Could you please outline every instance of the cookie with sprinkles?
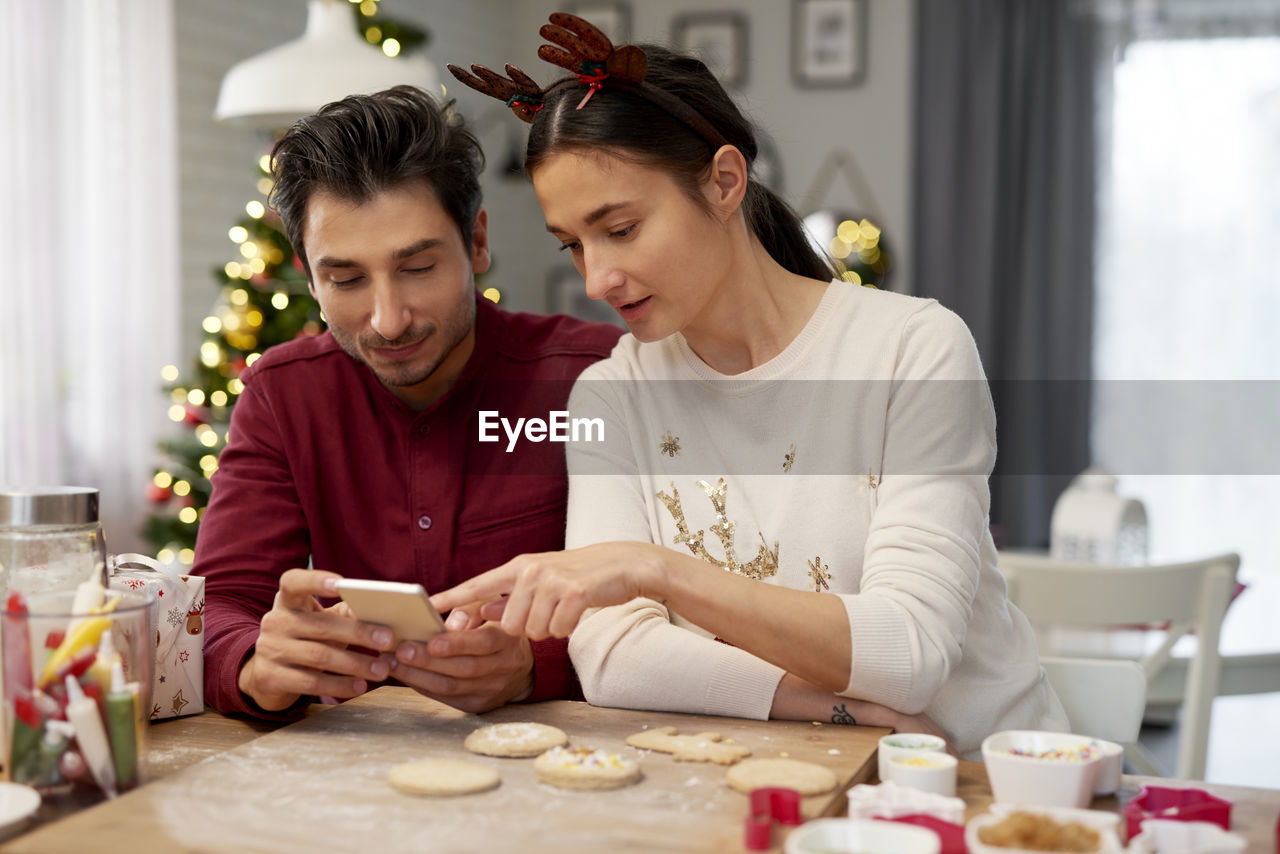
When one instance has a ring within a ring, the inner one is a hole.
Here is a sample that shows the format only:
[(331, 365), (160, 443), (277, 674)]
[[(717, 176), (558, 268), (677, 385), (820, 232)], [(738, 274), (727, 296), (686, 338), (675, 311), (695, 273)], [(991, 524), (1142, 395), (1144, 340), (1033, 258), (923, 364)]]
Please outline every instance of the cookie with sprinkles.
[(614, 753), (586, 748), (555, 747), (539, 756), (535, 761), (534, 768), (539, 779), (559, 788), (584, 790), (612, 789), (631, 785), (640, 780), (642, 775), (639, 763), (633, 759)]

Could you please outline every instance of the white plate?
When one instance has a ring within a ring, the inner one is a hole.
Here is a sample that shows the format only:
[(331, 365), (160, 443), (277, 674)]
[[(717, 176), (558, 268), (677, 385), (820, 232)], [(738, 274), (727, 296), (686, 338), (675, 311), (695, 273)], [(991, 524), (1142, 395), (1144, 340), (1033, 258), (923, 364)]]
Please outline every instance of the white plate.
[(10, 782), (0, 782), (0, 838), (6, 838), (22, 828), (27, 820), (36, 812), (41, 802), (40, 795), (33, 789), (27, 786)]

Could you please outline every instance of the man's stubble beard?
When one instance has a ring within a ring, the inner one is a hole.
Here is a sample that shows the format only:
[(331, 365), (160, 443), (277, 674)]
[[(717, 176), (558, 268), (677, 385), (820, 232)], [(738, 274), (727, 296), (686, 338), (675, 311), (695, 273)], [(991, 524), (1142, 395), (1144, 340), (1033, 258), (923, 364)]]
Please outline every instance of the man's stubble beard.
[[(414, 386), (428, 379), (467, 336), (474, 325), (476, 312), (474, 299), (464, 299), (459, 309), (448, 318), (442, 334), (434, 324), (429, 323), (422, 327), (412, 328), (392, 342), (374, 333), (362, 337), (358, 344), (348, 333), (335, 327), (330, 328), (331, 333), (343, 351), (372, 370), (381, 382), (390, 387)], [(394, 373), (388, 373), (373, 366), (361, 353), (361, 349), (405, 346), (418, 340), (426, 340), (430, 347), (430, 339), (440, 335), (445, 344), (428, 366), (421, 368), (404, 368)]]

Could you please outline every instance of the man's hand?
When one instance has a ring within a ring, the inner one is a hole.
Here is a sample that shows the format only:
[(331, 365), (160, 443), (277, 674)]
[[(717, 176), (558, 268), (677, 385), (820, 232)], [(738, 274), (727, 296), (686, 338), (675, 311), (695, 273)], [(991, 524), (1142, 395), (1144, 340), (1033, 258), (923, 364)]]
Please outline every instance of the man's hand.
[(272, 609), (263, 616), (253, 654), (239, 671), (238, 688), (266, 712), (288, 708), (303, 695), (319, 695), (345, 699), (365, 693), (369, 681), (379, 682), (389, 677), (390, 665), (379, 656), (352, 651), (348, 646), (359, 646), (380, 652), (391, 648), (393, 639), (389, 629), (357, 621), (343, 602), (324, 609), (316, 597), (336, 597), (337, 574), (320, 570), (292, 569), (283, 573)]
[(404, 684), (429, 697), (469, 713), (480, 713), (527, 697), (532, 689), (533, 654), (528, 640), (506, 634), (499, 623), (482, 621), (475, 612), (456, 608), (446, 620), (447, 631), (437, 635), (425, 644), (411, 641), (401, 642), (393, 655), (384, 656), (391, 665), (393, 675)]

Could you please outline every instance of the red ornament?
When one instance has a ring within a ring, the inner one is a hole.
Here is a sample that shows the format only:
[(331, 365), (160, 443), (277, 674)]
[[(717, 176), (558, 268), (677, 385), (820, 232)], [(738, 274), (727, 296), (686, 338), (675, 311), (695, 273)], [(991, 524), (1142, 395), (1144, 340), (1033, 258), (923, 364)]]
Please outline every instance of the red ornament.
[(196, 426), (207, 423), (209, 418), (209, 413), (207, 408), (188, 403), (184, 408), (185, 409), (184, 422), (189, 425)]
[(147, 492), (147, 496), (150, 501), (158, 504), (166, 501), (173, 495), (172, 487), (161, 487), (152, 482), (148, 488)]
[(295, 254), (292, 259), (292, 265), (301, 273), (305, 275), (306, 271), (302, 264), (301, 260), (299, 256)]
[(229, 362), (229, 366), (231, 369), (231, 377), (238, 377), (247, 367), (246, 359), (239, 358)]

